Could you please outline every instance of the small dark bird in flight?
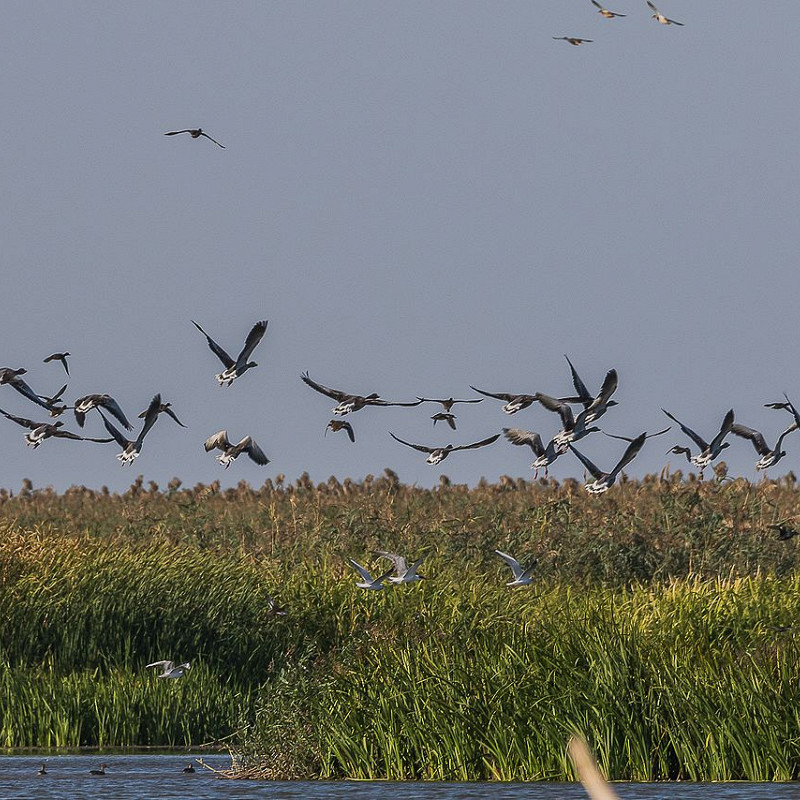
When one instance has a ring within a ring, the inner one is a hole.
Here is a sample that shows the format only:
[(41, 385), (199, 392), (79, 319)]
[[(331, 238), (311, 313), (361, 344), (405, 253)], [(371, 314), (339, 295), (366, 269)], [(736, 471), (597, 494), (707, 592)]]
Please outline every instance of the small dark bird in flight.
[(220, 386), (227, 384), (229, 386), (249, 369), (259, 365), (255, 362), (248, 361), (252, 353), (263, 337), (267, 328), (268, 320), (258, 321), (250, 330), (243, 348), (235, 360), (208, 335), (199, 324), (191, 320), (196, 328), (206, 337), (209, 347), (225, 366), (225, 370), (216, 376)]
[(355, 443), (355, 436), (353, 428), (349, 422), (343, 420), (331, 419), (327, 425), (325, 431), (325, 435), (327, 435), (327, 431), (330, 430), (336, 432), (343, 430), (346, 432), (351, 442)]
[(432, 418), (434, 427), (438, 422), (442, 421), (447, 423), (452, 430), (456, 430), (456, 422), (455, 424), (456, 417), (454, 414), (445, 412), (439, 412), (430, 417)]
[(177, 131), (168, 132), (163, 135), (172, 136), (187, 133), (194, 139), (196, 139), (202, 136), (209, 139), (223, 149), (226, 147), (207, 134), (202, 129), (198, 128), (199, 129), (188, 129)]
[(558, 37), (554, 36), (553, 39), (556, 40), (564, 40), (571, 44), (571, 45), (578, 46), (584, 43), (590, 43), (594, 41), (592, 40), (582, 38), (565, 36)]
[(428, 453), (427, 463), (436, 465), (442, 461), (452, 452), (463, 450), (479, 448), (490, 444), (496, 441), (500, 435), (499, 433), (480, 441), (466, 445), (458, 446), (454, 446), (450, 444), (444, 447), (433, 447), (411, 443), (401, 439), (390, 432), (390, 435), (397, 441), (405, 445), (421, 452)]
[(599, 13), (603, 16), (608, 19), (612, 19), (618, 17), (623, 17), (627, 16), (627, 15), (610, 11), (597, 2), (597, 0), (591, 0), (592, 4), (597, 8)]
[(222, 430), (207, 439), (204, 445), (206, 452), (216, 449), (221, 450), (221, 455), (217, 457), (218, 462), (227, 469), (236, 458), (244, 452), (255, 463), (261, 466), (268, 464), (269, 460), (256, 442), (248, 435), (234, 445), (229, 442), (226, 430)]
[(359, 410), (367, 406), (374, 406), (385, 407), (389, 406), (412, 407), (417, 406), (423, 401), (419, 400), (412, 402), (390, 402), (382, 399), (376, 392), (367, 396), (363, 396), (347, 393), (340, 390), (330, 388), (316, 382), (307, 373), (301, 373), (301, 379), (311, 388), (337, 401), (338, 405), (332, 409), (332, 413), (342, 416)]
[(647, 4), (654, 13), (652, 14), (652, 18), (656, 19), (660, 24), (667, 25), (672, 25), (683, 26), (683, 23), (670, 19), (663, 15), (655, 5), (649, 0), (647, 0)]
[(54, 353), (43, 359), (43, 363), (48, 363), (52, 361), (57, 361), (61, 362), (65, 370), (67, 375), (69, 375), (69, 370), (68, 366), (67, 359), (71, 354), (68, 352), (61, 353)]

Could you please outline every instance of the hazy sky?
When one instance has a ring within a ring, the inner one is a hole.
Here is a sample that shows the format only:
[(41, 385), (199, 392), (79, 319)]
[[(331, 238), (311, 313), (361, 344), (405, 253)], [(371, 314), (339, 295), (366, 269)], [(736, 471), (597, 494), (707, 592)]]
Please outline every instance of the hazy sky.
[[(24, 429), (0, 419), (0, 485), (17, 489), (25, 476), (38, 485), (126, 488), (140, 471), (147, 479), (259, 484), (274, 475), (355, 478), (391, 467), (407, 482), (434, 485), (442, 472), (458, 482), (530, 475), (531, 452), (500, 440), (486, 449), (453, 454), (437, 468), (387, 434), (430, 445), (474, 442), (511, 425), (554, 435), (559, 419), (538, 405), (508, 418), (495, 400), (458, 408), (458, 432), (429, 421), (438, 408), (367, 409), (348, 416), (357, 433), (355, 446), (341, 433), (322, 436), (334, 402), (302, 385), (300, 371), (331, 387), (403, 401), (418, 395), (472, 397), (469, 384), (494, 391), (569, 393), (568, 354), (592, 391), (612, 366), (620, 373), (619, 404), (603, 418), (605, 430), (631, 436), (666, 425), (662, 406), (709, 438), (731, 405), (739, 422), (762, 429), (771, 445), (789, 418), (762, 405), (787, 393), (800, 401), (800, 369), (794, 347), (799, 293), (797, 58), (800, 3), (777, 0), (742, 13), (731, 0), (661, 0), (662, 11), (686, 27), (657, 25), (642, 0), (615, 0), (609, 7), (629, 16), (605, 21), (588, 0), (341, 2), (4, 2), (0, 44), (3, 281), (2, 366), (25, 366), (33, 390), (49, 395), (63, 384), (61, 365), (41, 362), (54, 349), (73, 353), (68, 398), (108, 391), (132, 417), (160, 390), (190, 429), (161, 417), (132, 468), (117, 464), (117, 446), (49, 440), (36, 451), (24, 447)], [(251, 325), (264, 317), (270, 326), (254, 357), (259, 364), (229, 389), (216, 386), (220, 365), (189, 320), (195, 319), (226, 348), (237, 353)], [(201, 444), (220, 427), (236, 439), (250, 433), (273, 461), (264, 469), (241, 457), (226, 473)], [(637, 475), (665, 466), (668, 446), (688, 443), (678, 431), (647, 443), (630, 472)], [(598, 435), (583, 442), (582, 452), (610, 469), (625, 445)], [(725, 454), (733, 472), (753, 478), (756, 453), (738, 438)], [(40, 410), (8, 387), (0, 387), (0, 408), (38, 420)], [(183, 136), (163, 137), (164, 131), (201, 126), (227, 147)], [(577, 458), (568, 453), (552, 467), (555, 478), (584, 475)], [(789, 455), (770, 475), (800, 465), (800, 433), (786, 442)], [(562, 34), (595, 40), (578, 48), (551, 38)], [(94, 411), (87, 420), (88, 435), (105, 435)]]

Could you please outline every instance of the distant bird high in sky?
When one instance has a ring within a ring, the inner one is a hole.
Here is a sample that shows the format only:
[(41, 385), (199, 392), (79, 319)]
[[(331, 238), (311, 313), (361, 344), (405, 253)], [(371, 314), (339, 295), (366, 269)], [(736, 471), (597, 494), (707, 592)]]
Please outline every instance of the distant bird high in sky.
[(493, 443), (500, 437), (499, 433), (485, 439), (467, 445), (455, 446), (449, 444), (444, 447), (435, 447), (410, 443), (398, 437), (394, 434), (390, 432), (390, 436), (400, 443), (419, 451), (428, 454), (427, 463), (434, 465), (440, 463), (452, 452), (471, 449), (475, 449), (483, 447)]
[(217, 456), (219, 463), (227, 469), (243, 452), (255, 463), (260, 466), (266, 466), (270, 461), (258, 444), (248, 435), (234, 445), (229, 441), (226, 430), (221, 430), (207, 439), (204, 445), (206, 452), (216, 449), (221, 450), (221, 455)]
[(43, 359), (43, 363), (48, 363), (54, 361), (59, 361), (62, 365), (67, 375), (69, 375), (69, 369), (67, 359), (71, 354), (68, 352), (61, 353), (54, 353)]
[(595, 0), (591, 0), (592, 4), (597, 8), (599, 13), (604, 17), (608, 19), (611, 19), (619, 17), (626, 17), (627, 15), (611, 11), (607, 9)]
[(225, 149), (225, 146), (213, 138), (201, 129), (187, 129), (168, 132), (163, 135), (172, 136), (186, 133), (190, 135), (194, 140), (202, 136), (209, 139), (221, 148)]
[(593, 40), (583, 38), (567, 36), (553, 36), (552, 38), (556, 40), (563, 40), (567, 41), (570, 45), (578, 46), (584, 43), (591, 43)]
[(411, 402), (391, 402), (384, 400), (376, 393), (365, 396), (358, 395), (327, 387), (311, 379), (308, 372), (301, 374), (301, 378), (305, 384), (316, 391), (336, 400), (338, 404), (332, 409), (332, 413), (343, 416), (369, 406), (387, 407), (391, 406), (408, 407), (414, 407), (420, 405), (422, 400), (418, 400)]
[(663, 14), (659, 10), (650, 0), (647, 0), (647, 4), (654, 13), (652, 14), (652, 18), (656, 19), (661, 25), (672, 25), (683, 26), (683, 23), (668, 18)]
[(249, 333), (242, 349), (235, 360), (207, 334), (199, 324), (192, 320), (193, 324), (206, 338), (209, 347), (226, 368), (216, 376), (220, 386), (227, 384), (229, 386), (249, 369), (258, 366), (257, 362), (252, 362), (248, 360), (266, 332), (268, 321), (264, 320), (255, 323)]

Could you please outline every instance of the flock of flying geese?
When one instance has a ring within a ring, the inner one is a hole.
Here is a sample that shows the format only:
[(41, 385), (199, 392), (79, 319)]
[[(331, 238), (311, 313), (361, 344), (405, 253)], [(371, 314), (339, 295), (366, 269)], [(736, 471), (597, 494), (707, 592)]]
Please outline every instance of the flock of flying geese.
[[(659, 23), (663, 25), (672, 25), (683, 26), (683, 23), (676, 21), (665, 16), (650, 0), (646, 0), (646, 4), (653, 13), (651, 17)], [(598, 13), (607, 19), (623, 18), (628, 15), (609, 10), (596, 0), (589, 0), (598, 9)], [(584, 43), (590, 43), (594, 40), (584, 38), (569, 36), (554, 36), (553, 39), (558, 40), (563, 40), (574, 46), (578, 46)], [(196, 132), (191, 132), (194, 137)]]
[[(567, 356), (575, 395), (558, 397), (540, 392), (532, 394), (487, 391), (471, 385), (471, 389), (484, 397), (462, 398), (417, 397), (412, 401), (387, 401), (375, 393), (361, 395), (328, 387), (301, 373), (301, 380), (311, 389), (337, 401), (324, 433), (345, 431), (351, 442), (356, 442), (353, 424), (340, 418), (369, 407), (415, 407), (428, 402), (443, 408), (431, 417), (434, 427), (441, 421), (456, 431), (455, 405), (482, 403), (485, 397), (503, 401), (502, 410), (510, 416), (537, 403), (560, 418), (561, 428), (546, 444), (538, 432), (514, 428), (503, 428), (502, 433), (512, 445), (529, 447), (536, 458), (531, 465), (535, 477), (570, 450), (592, 477), (584, 487), (589, 494), (602, 494), (612, 486), (623, 469), (634, 459), (647, 439), (667, 433), (671, 426), (651, 434), (644, 432), (633, 438), (602, 432), (596, 422), (618, 403), (613, 397), (619, 385), (616, 369), (609, 369), (598, 392), (592, 394)], [(24, 440), (34, 450), (50, 437), (100, 443), (116, 443), (122, 450), (117, 456), (122, 465), (130, 464), (139, 456), (145, 438), (162, 413), (182, 427), (186, 427), (159, 393), (154, 396), (147, 409), (138, 415), (143, 421), (137, 437), (122, 432), (118, 425), (130, 432), (134, 429), (118, 402), (109, 394), (98, 393), (81, 396), (70, 405), (63, 400), (68, 384), (64, 384), (53, 397), (36, 393), (24, 379), (25, 369), (0, 368), (0, 386), (8, 385), (55, 419), (71, 409), (79, 428), (84, 428), (88, 414), (96, 410), (109, 437), (90, 437), (63, 429), (63, 421), (38, 421), (15, 415), (0, 408), (0, 414), (28, 430)], [(683, 456), (701, 472), (729, 446), (728, 434), (750, 440), (759, 457), (755, 468), (760, 471), (775, 465), (787, 454), (783, 448), (785, 438), (800, 427), (800, 413), (785, 394), (784, 401), (767, 403), (767, 407), (788, 412), (792, 419), (772, 448), (759, 431), (735, 422), (733, 408), (724, 415), (718, 431), (708, 441), (665, 409), (661, 410), (691, 441), (696, 449), (675, 444), (668, 452)], [(228, 387), (258, 364), (250, 358), (267, 331), (267, 320), (255, 322), (235, 359), (197, 323), (192, 321), (224, 368), (215, 376), (220, 387)], [(249, 435), (233, 444), (224, 429), (204, 440), (205, 451), (219, 450), (218, 461), (226, 469), (243, 453), (255, 463), (264, 466), (270, 461), (255, 440)], [(628, 442), (626, 448), (612, 469), (602, 470), (575, 447), (576, 443), (596, 432)], [(467, 444), (438, 446), (414, 443), (389, 432), (394, 441), (425, 454), (428, 464), (439, 464), (453, 452), (480, 449), (496, 442), (501, 432)], [(70, 352), (58, 352), (45, 357), (44, 363), (60, 363), (68, 377)]]

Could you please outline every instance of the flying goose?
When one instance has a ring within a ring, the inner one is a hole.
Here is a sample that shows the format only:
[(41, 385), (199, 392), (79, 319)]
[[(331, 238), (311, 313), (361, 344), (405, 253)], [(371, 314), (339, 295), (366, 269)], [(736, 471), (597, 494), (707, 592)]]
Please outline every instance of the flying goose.
[(52, 437), (100, 443), (108, 443), (114, 440), (110, 438), (97, 438), (85, 437), (60, 429), (65, 424), (61, 421), (54, 423), (40, 423), (8, 413), (0, 408), (0, 414), (21, 426), (28, 428), (30, 432), (25, 435), (26, 445), (35, 449), (47, 439)]
[(48, 363), (56, 360), (60, 362), (65, 370), (66, 373), (69, 377), (69, 369), (67, 359), (71, 354), (68, 352), (61, 353), (54, 353), (43, 359), (43, 363)]
[(553, 36), (552, 38), (555, 40), (564, 40), (571, 44), (571, 45), (578, 46), (584, 43), (590, 43), (594, 41), (592, 40), (582, 38), (566, 36)]
[(604, 414), (609, 407), (617, 405), (617, 401), (610, 399), (618, 384), (618, 377), (615, 369), (608, 371), (599, 392), (596, 396), (592, 395), (578, 374), (569, 357), (564, 354), (570, 368), (572, 379), (577, 395), (573, 397), (557, 398), (562, 402), (573, 404), (577, 403), (583, 405), (586, 410), (591, 412), (591, 416), (586, 422), (594, 421)]
[(539, 399), (539, 392), (533, 395), (523, 394), (501, 393), (495, 393), (482, 390), (470, 385), (470, 388), (479, 393), (492, 398), (505, 401), (505, 404), (502, 409), (505, 413), (510, 415), (528, 407)]
[(438, 412), (430, 417), (434, 426), (439, 422), (446, 422), (452, 430), (456, 430), (456, 422), (455, 424), (456, 417), (454, 414), (446, 412)]
[(504, 437), (511, 443), (520, 446), (529, 446), (537, 458), (530, 466), (534, 471), (534, 480), (538, 475), (538, 471), (543, 467), (547, 478), (549, 465), (555, 461), (565, 450), (559, 447), (553, 439), (545, 446), (541, 437), (538, 433), (514, 428), (503, 428)]
[(342, 420), (332, 419), (327, 424), (324, 435), (327, 435), (327, 431), (337, 432), (343, 430), (345, 430), (351, 442), (355, 444), (355, 434), (352, 426), (348, 421)]
[(146, 668), (159, 667), (163, 670), (157, 677), (161, 679), (177, 679), (183, 677), (191, 668), (191, 662), (186, 662), (176, 666), (172, 660), (162, 660), (161, 661), (153, 662), (147, 665)]
[(257, 465), (264, 466), (269, 463), (269, 459), (258, 445), (250, 436), (246, 436), (235, 445), (231, 444), (228, 438), (226, 430), (221, 430), (207, 439), (203, 445), (207, 453), (214, 449), (218, 449), (222, 452), (216, 459), (227, 469), (236, 458), (244, 452)]
[(91, 394), (77, 399), (73, 407), (75, 417), (79, 427), (83, 428), (85, 423), (85, 416), (90, 410), (104, 408), (113, 416), (128, 430), (132, 430), (132, 427), (118, 403), (109, 394)]
[(654, 13), (652, 14), (652, 18), (656, 19), (660, 24), (667, 25), (672, 25), (683, 26), (683, 23), (670, 19), (663, 15), (653, 3), (649, 0), (647, 0), (647, 4)]
[(570, 444), (569, 447), (582, 463), (588, 472), (594, 477), (594, 481), (585, 483), (584, 489), (591, 494), (600, 494), (606, 492), (615, 482), (617, 477), (622, 470), (638, 453), (647, 437), (647, 433), (642, 433), (630, 442), (623, 455), (613, 469), (609, 472), (603, 472), (585, 456), (578, 451)]
[(338, 405), (332, 409), (332, 413), (342, 416), (359, 410), (367, 406), (375, 406), (386, 407), (390, 406), (407, 407), (414, 407), (420, 405), (422, 401), (418, 399), (414, 402), (391, 402), (381, 399), (377, 393), (373, 393), (367, 396), (363, 396), (351, 394), (324, 386), (311, 379), (308, 372), (301, 373), (301, 378), (305, 384), (316, 391), (325, 395), (337, 401)]
[(127, 439), (105, 416), (100, 409), (98, 409), (108, 432), (123, 449), (117, 456), (122, 465), (129, 465), (139, 456), (144, 438), (156, 422), (161, 404), (161, 397), (158, 393), (153, 398), (147, 410), (143, 425), (138, 437), (134, 440)]
[(790, 433), (798, 429), (798, 422), (792, 422), (790, 426), (781, 433), (774, 448), (768, 446), (763, 436), (759, 431), (737, 423), (733, 424), (730, 429), (731, 433), (742, 438), (749, 439), (752, 443), (756, 451), (761, 457), (755, 465), (757, 471), (766, 469), (777, 463), (787, 453), (781, 449), (784, 438)]
[(628, 15), (624, 14), (613, 12), (607, 9), (595, 0), (591, 0), (592, 4), (597, 8), (599, 13), (603, 16), (608, 19), (612, 19), (618, 17), (624, 17)]
[(257, 363), (248, 361), (253, 351), (261, 340), (267, 328), (268, 320), (258, 321), (250, 330), (243, 348), (235, 360), (208, 335), (199, 324), (192, 320), (196, 328), (206, 337), (209, 347), (225, 366), (225, 370), (216, 376), (220, 386), (227, 384), (229, 386), (249, 369), (257, 366)]
[(506, 583), (507, 587), (516, 588), (532, 584), (533, 580), (531, 574), (538, 564), (538, 559), (534, 559), (527, 567), (523, 567), (515, 558), (499, 550), (493, 551), (501, 558), (502, 558), (511, 569), (513, 574), (513, 580)]
[(226, 147), (207, 134), (200, 128), (197, 129), (187, 129), (165, 133), (166, 136), (172, 136), (186, 133), (190, 134), (191, 138), (196, 139), (202, 136), (209, 139), (223, 149)]
[(683, 432), (692, 440), (699, 449), (699, 453), (693, 456), (688, 448), (676, 446), (667, 452), (679, 454), (685, 454), (690, 463), (702, 470), (710, 464), (720, 453), (724, 449), (728, 447), (730, 443), (722, 441), (731, 430), (734, 420), (734, 412), (731, 408), (725, 415), (719, 431), (711, 442), (707, 442), (691, 429), (686, 426), (671, 414), (662, 408), (663, 412), (680, 427)]
[(441, 404), (445, 412), (451, 412), (453, 405), (460, 403), (469, 404), (473, 404), (483, 402), (483, 398), (471, 399), (455, 399), (452, 397), (444, 399), (439, 399), (416, 397), (421, 402), (429, 402)]
[[(172, 403), (162, 403), (158, 409), (158, 413), (165, 413), (175, 421), (179, 426), (186, 428), (188, 427), (180, 421), (172, 410)], [(147, 409), (138, 415), (138, 418), (143, 419), (147, 416)]]
[(373, 579), (369, 572), (360, 564), (351, 558), (348, 558), (348, 562), (360, 575), (363, 581), (355, 583), (357, 587), (367, 590), (381, 590), (385, 588), (384, 581), (391, 576), (395, 570), (394, 566), (378, 577)]
[(394, 574), (389, 579), (390, 583), (397, 584), (415, 582), (426, 578), (418, 573), (417, 571), (425, 557), (423, 556), (416, 560), (409, 566), (405, 557), (395, 553), (379, 550), (372, 553), (375, 557), (387, 559), (392, 561)]
[(432, 447), (410, 443), (401, 439), (390, 432), (390, 435), (397, 441), (418, 451), (428, 453), (427, 463), (435, 465), (441, 462), (452, 452), (469, 449), (476, 449), (491, 444), (499, 438), (499, 433), (478, 442), (466, 445), (458, 446), (454, 446), (450, 444), (444, 447)]

